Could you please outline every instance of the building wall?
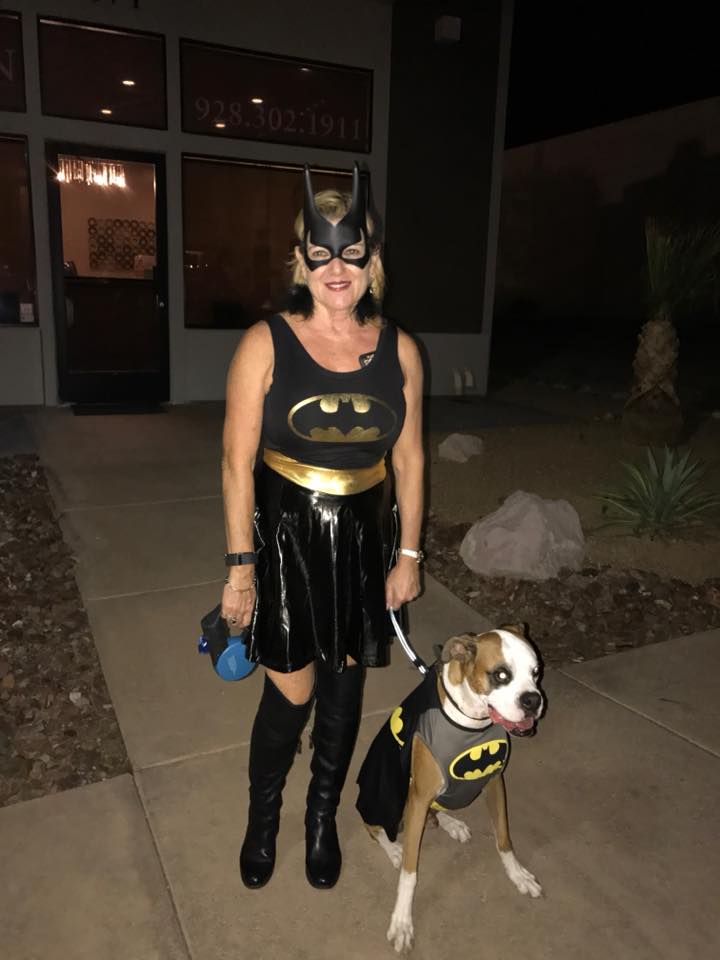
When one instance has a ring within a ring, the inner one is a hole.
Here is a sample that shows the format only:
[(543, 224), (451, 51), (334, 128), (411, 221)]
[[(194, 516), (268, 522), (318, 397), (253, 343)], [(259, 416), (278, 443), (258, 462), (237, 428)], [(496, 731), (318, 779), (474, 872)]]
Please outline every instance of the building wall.
[[(266, 52), (368, 68), (374, 70), (372, 152), (363, 158), (370, 171), (375, 205), (382, 215), (385, 209), (392, 6), (379, 0), (315, 0), (307, 5), (290, 0), (217, 0), (208, 5), (191, 0), (143, 0), (135, 10), (132, 0), (25, 0), (8, 8), (22, 10), (27, 106), (27, 113), (0, 112), (0, 132), (28, 137), (35, 240), (39, 328), (0, 328), (0, 403), (57, 403), (57, 387), (45, 151), (47, 139), (160, 153), (166, 156), (171, 402), (221, 399), (227, 365), (239, 332), (184, 329), (181, 153), (188, 152), (270, 162), (308, 163), (349, 168), (353, 155), (341, 151), (208, 137), (181, 132), (179, 89), (179, 38), (188, 38)], [(37, 14), (162, 33), (166, 37), (168, 130), (154, 130), (41, 116), (37, 45)]]
[(644, 305), (644, 224), (647, 217), (689, 224), (720, 217), (720, 97), (678, 107), (508, 150), (504, 156), (499, 255), (497, 275), (498, 294), (496, 324), (524, 313), (529, 317), (593, 317), (622, 320), (642, 316)]
[[(430, 387), (432, 393), (486, 392), (492, 313), (499, 201), (512, 12), (512, 3), (501, 0), (414, 3), (410, 0), (397, 0), (394, 7), (392, 81), (388, 175), (387, 263), (389, 274), (388, 312), (417, 333), (425, 346)], [(439, 19), (450, 13), (460, 31), (456, 42), (441, 42), (435, 34)]]

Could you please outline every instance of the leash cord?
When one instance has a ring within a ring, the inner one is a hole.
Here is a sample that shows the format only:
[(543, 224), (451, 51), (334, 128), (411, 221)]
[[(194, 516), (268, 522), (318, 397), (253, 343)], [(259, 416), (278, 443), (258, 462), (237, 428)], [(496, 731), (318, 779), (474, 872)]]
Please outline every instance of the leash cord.
[(404, 651), (410, 660), (420, 673), (424, 675), (429, 672), (429, 667), (418, 655), (404, 634), (395, 614), (395, 610), (390, 609), (389, 613), (392, 625), (398, 640)]

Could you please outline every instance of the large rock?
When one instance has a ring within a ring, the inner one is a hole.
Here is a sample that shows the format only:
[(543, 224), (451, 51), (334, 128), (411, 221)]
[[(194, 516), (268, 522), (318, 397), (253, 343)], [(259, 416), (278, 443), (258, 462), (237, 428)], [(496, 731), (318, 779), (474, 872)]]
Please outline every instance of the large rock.
[(564, 500), (546, 500), (537, 495), (516, 490), (500, 508), (472, 526), (464, 537), (459, 554), (470, 569), (486, 576), (504, 576), (522, 579), (541, 580), (556, 576), (561, 568), (580, 569), (585, 549), (584, 537), (577, 512), (571, 504)]
[(438, 453), (441, 458), (452, 461), (462, 463), (466, 462), (470, 457), (483, 453), (483, 440), (478, 436), (456, 433), (452, 433), (438, 445)]

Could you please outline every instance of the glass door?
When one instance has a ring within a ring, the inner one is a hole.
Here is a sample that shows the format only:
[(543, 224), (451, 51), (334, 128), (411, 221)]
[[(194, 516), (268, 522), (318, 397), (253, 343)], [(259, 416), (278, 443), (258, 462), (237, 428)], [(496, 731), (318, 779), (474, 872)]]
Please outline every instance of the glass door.
[(55, 144), (49, 154), (50, 205), (54, 260), (55, 304), (60, 400), (79, 403), (144, 403), (169, 399), (169, 386), (164, 169), (159, 156)]

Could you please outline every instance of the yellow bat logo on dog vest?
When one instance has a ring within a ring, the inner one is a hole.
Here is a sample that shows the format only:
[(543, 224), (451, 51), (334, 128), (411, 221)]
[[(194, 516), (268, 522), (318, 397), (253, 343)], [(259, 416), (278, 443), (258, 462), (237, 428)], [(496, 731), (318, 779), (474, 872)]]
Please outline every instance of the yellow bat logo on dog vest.
[(503, 768), (508, 758), (508, 742), (502, 739), (488, 741), (466, 750), (457, 756), (449, 766), (449, 773), (452, 778), (459, 780), (473, 780), (488, 776)]
[(392, 734), (395, 739), (401, 747), (405, 745), (405, 741), (401, 739), (399, 735), (403, 728), (404, 722), (401, 715), (402, 713), (402, 706), (398, 706), (393, 712), (390, 718), (389, 723)]

